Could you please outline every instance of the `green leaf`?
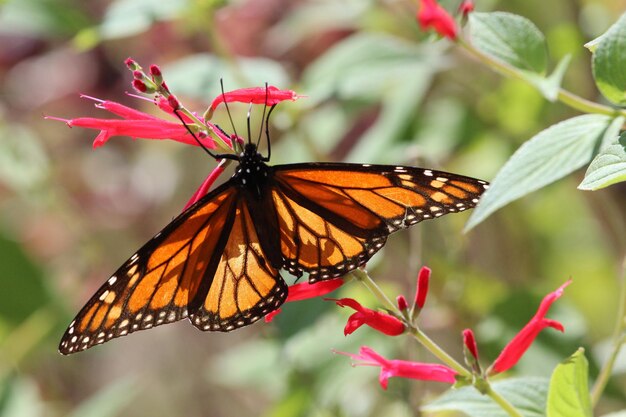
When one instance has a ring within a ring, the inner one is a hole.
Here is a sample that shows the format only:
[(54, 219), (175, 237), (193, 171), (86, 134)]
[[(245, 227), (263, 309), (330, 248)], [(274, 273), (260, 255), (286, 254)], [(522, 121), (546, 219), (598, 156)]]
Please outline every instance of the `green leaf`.
[(547, 417), (592, 417), (592, 410), (588, 388), (588, 362), (584, 355), (584, 348), (579, 348), (573, 355), (557, 366), (552, 375), (548, 392), (547, 409)]
[(619, 182), (626, 181), (626, 131), (620, 137), (617, 142), (600, 152), (594, 159), (589, 166), (586, 172), (583, 180), (578, 187), (580, 190), (597, 190)]
[(553, 72), (547, 77), (542, 76), (534, 73), (524, 72), (524, 77), (539, 90), (546, 99), (552, 102), (557, 100), (558, 95), (565, 72), (571, 60), (571, 55), (568, 54), (562, 58)]
[[(512, 404), (524, 417), (544, 417), (548, 387), (548, 379), (540, 378), (512, 378), (491, 383), (492, 389), (497, 392)], [(447, 411), (461, 411), (471, 417), (510, 417), (505, 411), (489, 397), (481, 395), (472, 385), (458, 389), (450, 390), (431, 403), (421, 408), (424, 412)]]
[(480, 50), (517, 68), (540, 74), (545, 74), (547, 67), (547, 48), (545, 38), (538, 28), (529, 20), (524, 17), (504, 12), (495, 12), (491, 13), (473, 13), (469, 14), (470, 34), (474, 46)]
[(618, 105), (622, 106), (626, 105), (626, 71), (623, 69), (626, 68), (626, 12), (620, 18), (605, 34), (601, 36), (595, 50), (592, 63), (594, 77), (596, 84), (603, 95), (610, 101)]
[(495, 211), (509, 203), (531, 192), (539, 189), (561, 178), (588, 163), (601, 143), (601, 139), (612, 119), (608, 116), (592, 114), (575, 117), (554, 125), (536, 135), (521, 146), (505, 164), (497, 174), (490, 187), (481, 198), (480, 202), (473, 212), (466, 226), (466, 230), (471, 229)]

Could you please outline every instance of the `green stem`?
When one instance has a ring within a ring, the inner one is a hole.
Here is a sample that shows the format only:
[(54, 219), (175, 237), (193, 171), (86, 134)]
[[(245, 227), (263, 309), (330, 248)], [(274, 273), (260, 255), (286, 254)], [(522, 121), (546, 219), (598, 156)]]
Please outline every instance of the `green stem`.
[(417, 328), (411, 326), (409, 329), (410, 334), (423, 346), (431, 353), (451, 368), (455, 370), (458, 374), (466, 378), (471, 378), (472, 376), (471, 372), (466, 369), (439, 346), (423, 332)]
[(402, 314), (397, 307), (386, 295), (371, 278), (365, 270), (358, 268), (350, 272), (353, 277), (363, 283), (384, 306), (387, 310), (392, 312), (398, 316), (398, 317), (402, 317)]
[[(442, 362), (454, 370), (463, 378), (469, 381), (474, 380), (472, 372), (467, 369), (453, 358), (423, 332), (413, 325), (408, 325), (408, 332), (425, 348)], [(357, 269), (348, 274), (364, 284), (385, 307), (386, 309), (399, 317), (404, 317), (397, 307), (371, 278), (365, 270)], [(510, 417), (524, 417), (514, 406), (498, 393), (492, 390), (487, 380), (480, 378), (480, 387), (475, 382), (474, 386), (480, 392), (487, 395), (505, 411)]]
[(487, 395), (503, 409), (508, 414), (512, 417), (523, 417), (523, 415), (508, 401), (498, 393), (492, 389), (488, 384), (485, 393)]
[[(456, 361), (424, 333), (420, 330), (413, 326), (409, 326), (409, 333), (431, 353), (464, 377), (471, 378), (471, 372), (465, 369), (461, 364)], [(392, 312), (399, 317), (404, 317), (397, 307), (384, 293), (365, 271), (361, 269), (355, 269), (351, 274), (365, 285), (384, 306), (387, 310)]]
[[(620, 109), (614, 108), (590, 101), (560, 87), (556, 98), (561, 102), (574, 109), (584, 113), (590, 113), (601, 114), (614, 117), (618, 115), (626, 116), (626, 109)], [(522, 70), (520, 70), (484, 53), (469, 43), (459, 39), (459, 45), (465, 49), (468, 53), (484, 64), (499, 72), (512, 78), (528, 82), (527, 78)]]
[(613, 342), (612, 350), (607, 361), (603, 366), (597, 378), (591, 391), (591, 396), (592, 408), (597, 405), (612, 373), (614, 365), (622, 347), (626, 342), (626, 335), (623, 334), (626, 329), (626, 255), (622, 261), (620, 277), (619, 276), (620, 292), (620, 296), (617, 316), (612, 338)]

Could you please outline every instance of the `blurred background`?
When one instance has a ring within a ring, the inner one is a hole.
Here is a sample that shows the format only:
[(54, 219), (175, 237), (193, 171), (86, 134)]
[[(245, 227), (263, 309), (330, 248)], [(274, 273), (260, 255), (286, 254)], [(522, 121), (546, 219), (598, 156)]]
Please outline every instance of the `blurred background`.
[[(415, 20), (416, 3), (406, 0), (171, 0), (158, 2), (150, 0), (6, 0), (0, 2), (0, 416), (216, 416), (420, 416), (418, 407), (448, 388), (440, 384), (393, 379), (387, 392), (379, 387), (375, 368), (352, 368), (348, 358), (331, 353), (331, 349), (355, 353), (364, 343), (393, 358), (432, 362), (437, 361), (407, 337), (389, 338), (365, 327), (346, 339), (342, 330), (349, 313), (322, 299), (288, 304), (272, 324), (259, 323), (229, 334), (199, 332), (186, 321), (127, 336), (70, 357), (60, 356), (56, 347), (67, 325), (93, 292), (139, 247), (178, 214), (189, 197), (215, 165), (200, 149), (173, 142), (113, 138), (105, 147), (91, 149), (97, 131), (74, 128), (42, 117), (112, 117), (79, 94), (112, 100), (158, 115), (153, 104), (128, 96), (132, 76), (122, 62), (130, 56), (144, 66), (159, 64), (172, 91), (192, 110), (202, 113), (219, 90), (220, 77), (228, 90), (269, 83), (308, 97), (280, 105), (273, 116), (272, 162), (337, 161), (420, 165), (490, 180), (519, 145), (549, 125), (577, 114), (561, 104), (546, 102), (531, 86), (504, 78), (468, 58), (461, 50), (420, 31)], [(623, 185), (592, 193), (576, 190), (582, 170), (501, 210), (468, 234), (461, 233), (468, 214), (450, 216), (395, 234), (367, 268), (391, 298), (401, 293), (412, 299), (418, 268), (426, 264), (433, 269), (431, 291), (421, 321), (424, 330), (461, 361), (461, 330), (470, 326), (476, 331), (482, 360), (487, 364), (534, 313), (542, 297), (571, 277), (575, 280), (549, 314), (566, 326), (565, 334), (547, 330), (514, 370), (514, 374), (547, 377), (559, 361), (585, 345), (593, 376), (604, 357), (616, 316), (619, 264), (625, 250), (624, 208), (626, 189)], [(563, 85), (583, 97), (600, 101), (590, 72), (590, 53), (581, 45), (603, 33), (626, 8), (624, 0), (477, 0), (477, 11), (503, 10), (527, 16), (546, 34), (553, 64), (568, 53), (574, 56)], [(606, 412), (626, 407), (626, 359), (622, 356), (599, 409)], [(365, 288), (351, 282), (332, 295), (354, 297), (372, 309), (378, 305)], [(232, 106), (236, 124), (243, 129), (246, 107)], [(453, 11), (460, 1), (442, 2)], [(220, 111), (217, 122), (229, 126)]]

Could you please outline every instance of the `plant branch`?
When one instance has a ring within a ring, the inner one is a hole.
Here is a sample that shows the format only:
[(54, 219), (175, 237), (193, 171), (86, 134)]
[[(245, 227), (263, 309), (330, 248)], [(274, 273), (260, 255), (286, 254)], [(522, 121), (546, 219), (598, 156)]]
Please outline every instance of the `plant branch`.
[[(618, 109), (607, 106), (588, 100), (562, 88), (559, 88), (557, 98), (562, 103), (574, 109), (584, 113), (589, 113), (600, 114), (615, 117), (619, 115), (626, 117), (626, 109)], [(523, 71), (516, 68), (487, 54), (484, 53), (469, 43), (459, 39), (458, 44), (467, 52), (482, 63), (500, 73), (515, 79), (521, 80), (528, 83), (528, 80)]]

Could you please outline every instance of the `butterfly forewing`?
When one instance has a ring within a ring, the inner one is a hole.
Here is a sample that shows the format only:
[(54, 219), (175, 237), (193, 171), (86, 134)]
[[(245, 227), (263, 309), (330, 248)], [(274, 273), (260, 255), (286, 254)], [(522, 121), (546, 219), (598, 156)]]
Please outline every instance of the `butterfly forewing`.
[(273, 196), (280, 223), (281, 247), (284, 259), (284, 267), (296, 275), (307, 272), (311, 281), (334, 278), (342, 275), (364, 263), (384, 245), (387, 234), (427, 219), (436, 218), (451, 212), (459, 212), (475, 206), (480, 196), (488, 186), (484, 181), (444, 172), (410, 167), (325, 163), (283, 165), (274, 167), (274, 181)]
[(207, 261), (213, 252), (220, 251), (216, 237), (224, 227), (229, 207), (234, 204), (235, 189), (223, 186), (207, 196), (174, 220), (120, 267), (86, 304), (65, 332), (59, 347), (60, 353), (67, 354), (86, 349), (94, 345), (140, 330), (179, 320), (187, 316), (189, 301), (194, 298), (205, 275), (212, 276), (212, 272), (207, 271)]

